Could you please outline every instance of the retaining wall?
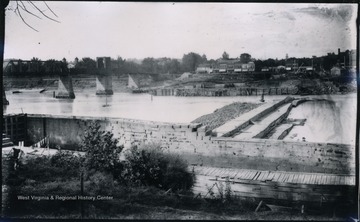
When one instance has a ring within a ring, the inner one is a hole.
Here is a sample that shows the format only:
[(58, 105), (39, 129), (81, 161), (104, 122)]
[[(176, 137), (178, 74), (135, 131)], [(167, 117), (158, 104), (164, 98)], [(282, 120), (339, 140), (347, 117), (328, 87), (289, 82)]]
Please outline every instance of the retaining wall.
[(106, 118), (63, 116), (37, 115), (28, 115), (27, 126), (28, 137), (34, 142), (38, 141), (46, 136), (49, 138), (51, 146), (59, 145), (63, 148), (70, 149), (76, 148), (80, 142), (87, 125), (94, 120), (98, 120), (103, 129), (112, 130), (115, 137), (120, 139), (120, 143), (128, 147), (135, 145), (145, 144), (154, 142), (159, 143), (169, 152), (179, 154), (191, 164), (196, 165), (206, 165), (220, 167), (229, 167), (249, 169), (290, 171), (299, 172), (312, 172), (340, 174), (355, 174), (355, 149), (353, 145), (300, 142), (293, 142), (277, 140), (253, 139), (245, 141), (222, 137), (214, 138), (206, 136), (199, 124), (177, 124), (136, 120), (116, 118)]

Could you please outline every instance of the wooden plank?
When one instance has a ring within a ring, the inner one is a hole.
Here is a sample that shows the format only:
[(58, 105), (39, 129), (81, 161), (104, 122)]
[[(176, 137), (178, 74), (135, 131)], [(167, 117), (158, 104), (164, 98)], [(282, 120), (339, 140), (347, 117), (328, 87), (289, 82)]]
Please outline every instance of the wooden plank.
[(214, 169), (210, 167), (207, 167), (204, 174), (207, 175), (211, 175), (211, 173)]
[(214, 173), (216, 170), (216, 168), (213, 168), (209, 173), (209, 175), (214, 175)]
[(345, 185), (345, 176), (341, 176), (341, 180), (340, 183), (341, 185)]
[(266, 172), (265, 171), (261, 171), (261, 173), (257, 179), (257, 180), (262, 181), (264, 176), (266, 175)]
[(345, 179), (345, 184), (347, 185), (351, 185), (351, 177), (349, 176), (348, 175)]
[(276, 172), (274, 177), (273, 180), (274, 181), (278, 181), (280, 176), (281, 176), (281, 173), (280, 172)]
[(323, 174), (319, 174), (317, 180), (317, 184), (320, 184), (318, 185), (322, 184), (322, 182)]
[(241, 170), (237, 175), (236, 177), (241, 179), (246, 172), (245, 170)]
[(252, 180), (255, 175), (257, 172), (258, 171), (250, 171), (250, 174), (248, 175), (248, 179)]
[(259, 178), (261, 175), (262, 171), (258, 171), (257, 173), (256, 180), (259, 180)]
[(210, 175), (213, 170), (213, 168), (209, 167), (208, 166), (206, 172), (205, 170), (206, 174), (205, 172), (206, 176)]
[(310, 180), (310, 175), (308, 174), (304, 174), (304, 178), (303, 183), (308, 184), (309, 178)]
[(291, 183), (293, 183), (293, 179), (295, 175), (293, 172), (291, 175), (290, 173), (290, 175), (286, 182)]
[(301, 174), (299, 172), (295, 178), (295, 182), (297, 183), (301, 182), (300, 179), (300, 177), (303, 175)]
[(284, 173), (286, 174), (283, 180), (283, 182), (286, 182), (287, 178), (288, 179), (290, 175), (289, 173)]
[(229, 177), (231, 173), (231, 169), (227, 168), (224, 168), (223, 175), (223, 176), (228, 177)]
[(355, 185), (355, 176), (353, 177), (351, 177), (351, 185)]
[(317, 174), (316, 183), (317, 184), (321, 184), (322, 178), (323, 175), (321, 174)]
[(307, 174), (306, 179), (306, 184), (311, 184), (312, 174)]
[(282, 172), (279, 177), (277, 181), (279, 182), (283, 182), (282, 181), (285, 176), (285, 173)]
[(305, 182), (307, 178), (307, 174), (303, 173), (302, 176), (301, 183), (304, 183), (302, 184), (307, 183)]
[(256, 180), (260, 180), (261, 176), (263, 175), (263, 171), (258, 171), (258, 175), (256, 176)]
[(329, 180), (329, 176), (328, 175), (324, 175), (324, 184), (328, 184)]
[(310, 180), (311, 184), (315, 184), (316, 176), (316, 174), (312, 174), (311, 181)]
[(287, 178), (285, 182), (290, 183), (291, 182), (294, 175), (293, 173), (289, 173), (289, 177)]
[(222, 175), (221, 174), (222, 169), (220, 168), (216, 168), (213, 173), (213, 175), (218, 176)]
[(302, 183), (302, 182), (301, 178), (305, 176), (301, 173), (298, 173), (299, 176), (297, 178), (297, 183)]
[(207, 172), (208, 177), (209, 176), (213, 174), (211, 173), (215, 171), (215, 168), (209, 167), (208, 171)]
[(273, 175), (271, 179), (273, 181), (274, 180), (278, 173), (277, 172), (273, 172)]
[(325, 176), (326, 175), (321, 175), (321, 176), (319, 184), (323, 185), (324, 184)]
[(238, 174), (239, 179), (240, 178), (243, 178), (244, 176), (247, 172), (247, 170), (243, 170), (239, 173), (241, 174)]
[(331, 175), (330, 178), (330, 183), (329, 184), (333, 185), (335, 182), (335, 176)]
[(251, 179), (251, 175), (253, 174), (253, 171), (250, 170), (250, 172), (249, 170), (246, 176), (246, 179)]
[(267, 178), (265, 178), (265, 180), (272, 181), (272, 180), (274, 176), (275, 175), (273, 171), (269, 171), (269, 175), (268, 173)]
[(245, 179), (249, 179), (249, 174), (250, 176), (251, 171), (248, 170), (245, 174), (243, 178)]
[(317, 184), (318, 179), (319, 175), (318, 174), (314, 174), (313, 184)]
[(230, 177), (231, 173), (232, 175), (233, 170), (228, 168), (226, 169), (225, 169), (224, 173), (225, 175)]
[(353, 182), (353, 180), (351, 176), (349, 176), (348, 179), (348, 185), (354, 185)]
[(230, 176), (231, 178), (235, 178), (239, 172), (240, 171), (236, 171), (234, 170)]
[(221, 177), (224, 176), (224, 169), (222, 168), (218, 168), (216, 173), (218, 177), (219, 176)]
[(283, 182), (285, 179), (287, 175), (287, 174), (283, 172), (282, 174), (282, 178), (281, 176), (279, 182)]
[(339, 175), (338, 178), (338, 184), (341, 185), (342, 185), (342, 180), (343, 176), (341, 175)]
[(252, 180), (256, 180), (256, 179), (258, 176), (259, 172), (257, 171), (253, 177)]
[(268, 180), (270, 173), (270, 171), (268, 171), (268, 173), (267, 171), (262, 179), (264, 181)]
[(340, 183), (340, 176), (334, 176), (336, 177), (335, 181), (335, 185), (339, 185)]
[(294, 173), (293, 176), (292, 181), (291, 179), (291, 183), (297, 183), (297, 179), (299, 176), (299, 174), (298, 173)]
[(310, 184), (315, 184), (315, 179), (316, 175), (315, 174), (311, 174)]

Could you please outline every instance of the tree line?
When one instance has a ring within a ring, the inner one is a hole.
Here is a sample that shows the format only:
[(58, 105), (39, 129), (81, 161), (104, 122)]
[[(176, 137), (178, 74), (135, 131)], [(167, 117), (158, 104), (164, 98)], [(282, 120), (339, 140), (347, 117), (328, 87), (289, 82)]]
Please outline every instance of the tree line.
[[(132, 73), (180, 74), (186, 72), (195, 72), (197, 67), (201, 64), (206, 64), (209, 66), (217, 66), (218, 60), (212, 59), (208, 60), (205, 54), (201, 55), (195, 52), (191, 52), (183, 55), (182, 59), (177, 59), (165, 57), (159, 58), (148, 57), (140, 61), (125, 59), (119, 56), (115, 59), (111, 57), (111, 71), (116, 75)], [(4, 67), (4, 75), (18, 76), (31, 75), (38, 76), (44, 75), (48, 76), (55, 75), (59, 75), (59, 73), (84, 74), (96, 74), (97, 71), (96, 60), (89, 57), (84, 57), (81, 59), (76, 58), (74, 62), (68, 63), (65, 58), (60, 61), (52, 59), (43, 61), (35, 57), (20, 66), (18, 62), (22, 60), (11, 60), (16, 62)], [(237, 59), (242, 63), (247, 63), (251, 61), (255, 62), (255, 71), (261, 71), (262, 68), (269, 67), (285, 66), (293, 61), (299, 66), (313, 66), (315, 70), (329, 70), (336, 65), (350, 66), (350, 50), (336, 54), (331, 52), (322, 57), (300, 58), (293, 57), (286, 59), (274, 59), (270, 58), (265, 60), (257, 59), (252, 58), (250, 54), (246, 53), (242, 53), (238, 58), (231, 58), (227, 52), (222, 53), (221, 60)]]

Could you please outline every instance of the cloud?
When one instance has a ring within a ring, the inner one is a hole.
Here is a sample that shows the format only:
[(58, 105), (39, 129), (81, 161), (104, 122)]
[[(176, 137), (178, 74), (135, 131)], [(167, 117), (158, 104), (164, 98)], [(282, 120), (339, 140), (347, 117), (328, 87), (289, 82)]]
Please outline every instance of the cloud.
[(297, 19), (293, 16), (293, 15), (288, 12), (282, 12), (281, 15), (286, 18), (293, 21)]
[(339, 22), (345, 22), (345, 23), (350, 21), (352, 16), (352, 7), (349, 5), (342, 5), (331, 8), (332, 7), (321, 7), (317, 6), (311, 7), (301, 8), (295, 9), (295, 11), (300, 13), (304, 13), (324, 19), (329, 20), (335, 20)]

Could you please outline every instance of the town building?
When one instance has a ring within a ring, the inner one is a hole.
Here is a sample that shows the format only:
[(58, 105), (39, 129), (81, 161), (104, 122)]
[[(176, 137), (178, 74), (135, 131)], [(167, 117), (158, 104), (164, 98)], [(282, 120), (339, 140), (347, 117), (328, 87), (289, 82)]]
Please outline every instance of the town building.
[(253, 62), (243, 63), (238, 59), (219, 59), (213, 64), (207, 64), (209, 63), (201, 64), (199, 65), (196, 70), (197, 73), (235, 73), (250, 72), (254, 72), (255, 70), (255, 63)]

